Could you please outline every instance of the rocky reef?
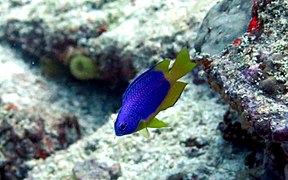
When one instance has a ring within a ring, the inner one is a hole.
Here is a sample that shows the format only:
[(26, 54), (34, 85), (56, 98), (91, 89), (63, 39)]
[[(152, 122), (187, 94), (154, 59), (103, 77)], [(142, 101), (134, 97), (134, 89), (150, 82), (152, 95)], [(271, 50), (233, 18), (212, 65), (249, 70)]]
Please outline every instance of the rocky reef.
[[(193, 0), (187, 1), (147, 0), (148, 1), (105, 0), (21, 1), (0, 2), (0, 140), (0, 179), (120, 179), (170, 179), (217, 179), (264, 178), (284, 179), (288, 175), (287, 150), (288, 129), (287, 64), (287, 0), (223, 1), (216, 4), (216, 0), (202, 1)], [(186, 45), (194, 57), (195, 51), (203, 53), (195, 58), (203, 70), (199, 69), (184, 79), (189, 82), (194, 78), (193, 83), (189, 83), (182, 96), (174, 106), (159, 114), (159, 118), (169, 122), (171, 128), (151, 131), (152, 137), (147, 140), (137, 134), (120, 138), (114, 137), (113, 124), (120, 103), (119, 84), (126, 84), (138, 73), (164, 58), (173, 59), (179, 50)], [(205, 76), (211, 87), (223, 97), (234, 110), (230, 109), (207, 85), (202, 83), (201, 75)], [(75, 78), (51, 79), (46, 77), (72, 76)], [(201, 26), (199, 26), (209, 8), (217, 4), (207, 15)], [(205, 53), (216, 54), (219, 56), (209, 56)], [(119, 92), (116, 96), (111, 89)]]
[(238, 122), (231, 123), (224, 129), (224, 136), (229, 136), (226, 132), (238, 134), (245, 132), (251, 135), (255, 141), (262, 142), (265, 140), (266, 158), (262, 158), (271, 160), (263, 162), (265, 167), (270, 170), (275, 168), (279, 174), (278, 178), (284, 178), (284, 168), (288, 161), (283, 161), (283, 157), (287, 158), (288, 124), (288, 96), (287, 92), (288, 88), (288, 35), (287, 31), (288, 25), (287, 21), (288, 17), (287, 1), (258, 1), (253, 1), (252, 16), (246, 34), (239, 38), (232, 44), (226, 48), (221, 56), (215, 56), (208, 58), (204, 58), (199, 61), (203, 68), (207, 79), (211, 87), (217, 92), (222, 95), (232, 108), (238, 111), (241, 117), (234, 120)]
[(23, 179), (27, 174), (28, 167), (25, 168), (25, 161), (32, 159), (44, 159), (59, 150), (67, 148), (71, 144), (81, 138), (81, 134), (78, 122), (76, 117), (63, 114), (49, 114), (44, 112), (43, 110), (35, 109), (18, 110), (17, 106), (13, 104), (6, 104), (0, 103), (0, 122), (1, 156), (1, 162), (0, 166), (2, 179)]
[[(215, 129), (227, 107), (226, 105), (218, 102), (218, 98), (204, 85), (197, 86), (189, 85), (180, 104), (160, 116), (170, 121), (175, 129), (151, 132), (154, 136), (148, 140), (136, 134), (122, 139), (114, 137), (113, 126), (116, 111), (119, 107), (121, 96), (119, 86), (107, 87), (108, 82), (113, 85), (129, 81), (138, 72), (145, 70), (151, 65), (165, 58), (173, 59), (183, 46), (191, 48), (201, 22), (209, 8), (216, 3), (216, 0), (202, 1), (168, 1), (164, 0), (134, 1), (79, 0), (53, 1), (20, 1), (1, 1), (0, 22), (0, 98), (4, 106), (9, 105), (12, 112), (18, 117), (17, 122), (24, 122), (15, 125), (13, 119), (6, 117), (1, 122), (7, 121), (20, 142), (25, 141), (33, 147), (40, 147), (43, 153), (34, 157), (34, 151), (28, 152), (29, 158), (18, 157), (18, 151), (8, 146), (15, 155), (12, 160), (5, 154), (1, 159), (0, 173), (2, 178), (55, 179), (104, 179), (132, 179), (136, 177), (143, 179), (150, 177), (154, 179), (179, 177), (184, 178), (197, 177), (201, 178), (227, 176), (244, 167), (233, 163), (242, 158), (242, 154), (235, 154), (236, 159), (230, 160), (230, 147), (221, 146), (222, 138)], [(17, 133), (19, 129), (33, 132), (39, 117), (44, 136), (34, 144), (30, 137)], [(228, 164), (219, 162), (219, 158), (226, 159), (236, 165), (227, 170)], [(60, 149), (49, 149), (50, 143), (44, 140), (53, 135), (52, 144)], [(65, 76), (70, 74), (76, 78), (49, 78), (57, 76)], [(69, 121), (79, 125), (81, 140), (77, 134), (78, 130)], [(228, 151), (227, 156), (222, 156), (218, 151)], [(91, 70), (86, 68), (86, 64), (93, 65)], [(199, 130), (193, 133), (188, 127)], [(49, 123), (56, 124), (50, 129)], [(0, 151), (5, 150), (1, 144)], [(91, 81), (87, 79), (97, 79), (97, 81)], [(23, 145), (24, 150), (30, 149)], [(4, 137), (10, 137), (6, 133)]]
[[(90, 76), (82, 76), (80, 79), (99, 79), (115, 84), (127, 81), (131, 79), (141, 70), (164, 58), (173, 58), (183, 46), (191, 47), (197, 32), (192, 30), (198, 28), (200, 23), (193, 12), (197, 13), (197, 7), (206, 7), (209, 2), (205, 2), (198, 4), (194, 2), (189, 3), (183, 2), (167, 3), (160, 0), (154, 2), (112, 1), (92, 1), (90, 0), (80, 1), (75, 0), (71, 2), (55, 4), (52, 2), (47, 3), (27, 1), (29, 2), (14, 7), (9, 15), (3, 18), (3, 25), (4, 32), (1, 37), (13, 47), (19, 47), (25, 54), (29, 54), (37, 58), (41, 61), (49, 59), (49, 63), (42, 63), (43, 72), (49, 75), (53, 67), (60, 65), (65, 66), (78, 80), (79, 76), (75, 72), (75, 66), (70, 65), (73, 58), (79, 55), (85, 56), (92, 61), (97, 70)], [(167, 18), (167, 14), (178, 14), (172, 18)], [(21, 7), (21, 18), (18, 14)], [(57, 74), (54, 69), (52, 75)], [(60, 68), (63, 72), (66, 68)]]
[[(135, 74), (130, 61), (126, 58), (125, 65), (121, 57), (126, 55), (117, 53), (113, 53), (113, 58), (109, 55), (105, 55), (99, 46), (104, 43), (97, 44), (91, 42), (109, 29), (111, 24), (115, 24), (118, 18), (115, 12), (112, 17), (112, 12), (99, 10), (107, 2), (101, 1), (86, 1), (82, 3), (75, 1), (67, 4), (54, 4), (53, 2), (47, 3), (38, 2), (34, 3), (31, 2), (25, 5), (21, 5), (23, 10), (28, 5), (27, 11), (24, 16), (20, 18), (12, 12), (4, 27), (4, 33), (3, 38), (10, 44), (15, 47), (16, 46), (23, 50), (25, 54), (30, 54), (36, 57), (41, 61), (49, 59), (49, 63), (42, 63), (43, 72), (49, 75), (50, 70), (58, 65), (63, 65), (68, 70), (70, 66), (70, 72), (78, 79), (104, 79), (119, 81), (131, 79)], [(94, 63), (97, 68), (97, 72), (91, 72), (94, 75), (78, 77), (77, 71), (72, 60), (79, 55), (86, 56)], [(111, 49), (112, 53), (120, 50), (115, 43)], [(111, 71), (117, 71), (114, 75)], [(62, 67), (62, 72), (66, 69)], [(117, 15), (121, 15), (120, 11)], [(125, 71), (127, 74), (121, 73)]]

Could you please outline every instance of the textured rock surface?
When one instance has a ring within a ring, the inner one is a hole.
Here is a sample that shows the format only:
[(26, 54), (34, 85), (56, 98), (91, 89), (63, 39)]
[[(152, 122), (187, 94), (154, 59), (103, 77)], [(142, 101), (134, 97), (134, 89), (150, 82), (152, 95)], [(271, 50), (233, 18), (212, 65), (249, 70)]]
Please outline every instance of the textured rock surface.
[(119, 103), (119, 97), (109, 91), (103, 93), (103, 87), (100, 88), (90, 83), (82, 84), (64, 81), (53, 82), (41, 76), (39, 69), (35, 68), (33, 59), (24, 59), (29, 62), (26, 64), (19, 54), (5, 46), (1, 44), (0, 47), (0, 105), (0, 136), (1, 140), (0, 145), (0, 179), (21, 179), (27, 176), (27, 172), (33, 166), (27, 166), (25, 161), (36, 158), (39, 159), (46, 158), (59, 150), (67, 148), (72, 143), (79, 139), (79, 129), (84, 136), (92, 132), (104, 123), (108, 119), (107, 115), (115, 110)]
[(239, 171), (245, 170), (245, 166), (243, 162), (246, 155), (246, 150), (237, 151), (233, 151), (231, 144), (225, 143), (222, 138), (220, 132), (216, 130), (219, 122), (223, 119), (223, 115), (227, 109), (227, 106), (222, 104), (217, 96), (210, 91), (209, 87), (203, 85), (197, 86), (189, 83), (183, 95), (175, 105), (159, 115), (158, 118), (164, 120), (170, 124), (171, 128), (150, 131), (151, 137), (148, 139), (143, 137), (139, 134), (134, 134), (130, 136), (120, 137), (115, 137), (114, 133), (113, 124), (117, 114), (113, 114), (106, 123), (89, 136), (83, 137), (83, 139), (70, 146), (67, 150), (58, 152), (42, 161), (36, 160), (31, 160), (28, 164), (34, 168), (28, 173), (28, 178), (41, 179), (44, 177), (51, 179), (61, 179), (71, 177), (73, 173), (72, 170), (76, 164), (86, 159), (95, 159), (99, 162), (105, 162), (109, 166), (119, 163), (121, 167), (122, 175), (117, 179), (122, 180), (137, 178), (138, 179), (165, 179), (174, 175), (180, 174), (183, 178), (188, 179), (196, 178), (203, 179), (219, 179), (223, 178), (231, 180), (235, 178)]
[[(258, 169), (257, 175), (261, 174), (262, 178), (285, 179), (284, 170), (287, 165), (288, 117), (288, 48), (287, 50), (288, 35), (287, 31), (288, 25), (288, 1), (274, 1), (265, 0), (261, 1), (253, 1), (252, 18), (249, 25), (248, 32), (243, 37), (239, 38), (239, 42), (229, 46), (221, 56), (216, 56), (200, 61), (204, 70), (208, 81), (211, 87), (224, 97), (231, 107), (238, 111), (242, 117), (236, 118), (234, 122), (224, 121), (226, 126), (224, 129), (220, 123), (220, 129), (223, 128), (224, 138), (230, 141), (245, 144), (255, 150), (247, 157), (249, 166), (253, 167), (255, 172)], [(259, 173), (259, 169), (263, 169), (262, 173)]]
[(27, 170), (24, 165), (24, 161), (35, 158), (36, 159), (42, 158), (44, 159), (59, 150), (67, 148), (71, 144), (73, 143), (81, 137), (80, 128), (77, 119), (64, 114), (49, 114), (42, 110), (36, 109), (17, 110), (17, 106), (13, 104), (4, 104), (0, 103), (0, 147), (1, 151), (0, 160), (2, 163), (0, 169), (5, 170), (1, 176), (7, 178), (11, 176), (16, 176), (16, 178), (24, 178)]
[(45, 158), (55, 151), (65, 148), (69, 145), (73, 143), (82, 136), (79, 129), (79, 125), (76, 118), (61, 114), (54, 114), (53, 116), (42, 111), (42, 112), (36, 109), (31, 109), (24, 111), (19, 111), (15, 109), (7, 110), (8, 111), (2, 109), (0, 116), (0, 132), (1, 136), (2, 152), (6, 158), (21, 158), (25, 159), (38, 158)]
[(242, 38), (242, 42), (237, 46), (230, 46), (223, 56), (212, 58), (212, 61), (205, 60), (201, 61), (204, 68), (209, 82), (212, 88), (219, 92), (230, 104), (233, 108), (237, 109), (250, 124), (251, 128), (255, 128), (256, 132), (262, 136), (275, 142), (288, 141), (287, 127), (288, 109), (288, 99), (287, 92), (288, 86), (287, 82), (288, 76), (288, 62), (287, 41), (288, 35), (286, 29), (288, 24), (286, 19), (288, 11), (286, 2), (282, 3), (276, 1), (267, 6), (266, 10), (258, 15), (265, 22), (264, 27), (264, 33), (256, 39), (254, 35), (245, 34)]
[(96, 180), (114, 180), (118, 179), (119, 176), (121, 176), (121, 168), (119, 164), (115, 164), (109, 167), (108, 166), (107, 164), (103, 163), (99, 163), (94, 159), (89, 159), (91, 160), (87, 160), (81, 163), (77, 163), (73, 170), (72, 170), (74, 175), (77, 180), (87, 180), (91, 179)]
[[(114, 134), (113, 125), (120, 98), (107, 89), (98, 82), (88, 82), (53, 80), (43, 77), (37, 68), (37, 58), (25, 57), (26, 63), (22, 62), (24, 58), (14, 51), (0, 44), (0, 96), (4, 103), (13, 103), (20, 109), (38, 108), (47, 110), (49, 114), (57, 114), (62, 111), (71, 115), (76, 115), (79, 123), (83, 138), (67, 148), (51, 155), (45, 159), (31, 159), (20, 167), (18, 161), (11, 163), (6, 161), (4, 166), (0, 163), (0, 170), (18, 167), (18, 171), (26, 170), (21, 173), (29, 179), (70, 179), (74, 177), (73, 169), (78, 162), (80, 165), (88, 159), (97, 159), (97, 162), (105, 162), (109, 168), (114, 164), (120, 164), (122, 174), (118, 180), (135, 179), (164, 179), (168, 178), (201, 179), (235, 179), (241, 170), (246, 170), (243, 161), (247, 153), (246, 151), (235, 152), (230, 144), (223, 141), (220, 133), (216, 130), (217, 126), (228, 107), (205, 85), (196, 86), (190, 82), (182, 96), (175, 106), (160, 114), (159, 118), (170, 123), (171, 128), (151, 131), (151, 139), (146, 139), (137, 134), (117, 139)], [(66, 37), (71, 35), (64, 27), (70, 27), (75, 23), (76, 29), (79, 30), (79, 24), (90, 24), (87, 20), (87, 11), (100, 13), (102, 8), (112, 12), (108, 18), (108, 22), (116, 22), (107, 25), (107, 31), (98, 36), (84, 37), (81, 30), (79, 34), (85, 41), (80, 41), (76, 36), (77, 46), (81, 45), (80, 49), (72, 47), (72, 54), (87, 52), (90, 58), (94, 59), (91, 55), (99, 56), (102, 63), (110, 63), (118, 66), (124, 56), (131, 53), (133, 67), (138, 71), (145, 70), (151, 63), (167, 57), (172, 58), (184, 46), (191, 47), (200, 23), (207, 11), (217, 1), (213, 0), (205, 1), (170, 1), (164, 0), (130, 1), (104, 1), (86, 0), (48, 1), (44, 0), (32, 1), (28, 0), (13, 5), (12, 1), (1, 1), (0, 20), (0, 37), (4, 36), (2, 27), (7, 27), (9, 21), (24, 27), (23, 23), (30, 26), (18, 31), (31, 36), (31, 19), (43, 19), (38, 24), (51, 26), (43, 26), (56, 34), (47, 32), (47, 42), (52, 44), (49, 37)], [(24, 41), (13, 40), (26, 52), (33, 53), (33, 51), (25, 50), (30, 41), (25, 41), (30, 38), (19, 38)], [(52, 51), (50, 46), (45, 45), (51, 54), (41, 59), (48, 59), (52, 62), (56, 51)], [(93, 8), (95, 2), (108, 2), (101, 5), (101, 9)], [(126, 77), (117, 71), (120, 79)], [(33, 47), (38, 43), (30, 39)], [(92, 12), (92, 20), (97, 19)], [(54, 60), (60, 62), (57, 55)], [(88, 47), (97, 52), (90, 52)], [(182, 80), (190, 81), (191, 77)], [(56, 39), (56, 44), (62, 40)], [(112, 75), (116, 71), (109, 71)], [(98, 49), (93, 49), (95, 45)], [(68, 57), (64, 52), (64, 57)]]
[(194, 47), (197, 52), (206, 53), (213, 55), (220, 54), (225, 47), (229, 44), (233, 43), (235, 39), (244, 34), (247, 30), (251, 15), (252, 1), (246, 0), (224, 0), (217, 3), (207, 14), (198, 32)]

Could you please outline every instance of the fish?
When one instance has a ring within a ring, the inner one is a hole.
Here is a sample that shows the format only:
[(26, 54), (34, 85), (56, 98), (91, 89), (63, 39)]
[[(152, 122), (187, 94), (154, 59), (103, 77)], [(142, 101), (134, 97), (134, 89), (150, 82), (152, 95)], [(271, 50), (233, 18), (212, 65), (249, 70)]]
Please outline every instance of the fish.
[(171, 60), (164, 60), (150, 68), (134, 80), (127, 88), (122, 98), (122, 105), (119, 110), (118, 115), (114, 124), (114, 128), (116, 136), (121, 136), (131, 134), (143, 130), (145, 136), (149, 136), (148, 128), (158, 128), (169, 127), (169, 124), (157, 119), (156, 116), (159, 112), (173, 106), (177, 101), (181, 95), (187, 83), (179, 81), (178, 80), (192, 70), (197, 64), (193, 62), (190, 59), (189, 53), (187, 48), (183, 48), (177, 56), (173, 66), (169, 68)]

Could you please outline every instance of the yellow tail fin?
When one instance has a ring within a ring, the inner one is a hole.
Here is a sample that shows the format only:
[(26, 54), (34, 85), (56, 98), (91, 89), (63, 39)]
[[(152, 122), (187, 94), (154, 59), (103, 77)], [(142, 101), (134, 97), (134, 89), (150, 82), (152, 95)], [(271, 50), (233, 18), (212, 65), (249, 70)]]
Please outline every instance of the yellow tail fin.
[(188, 48), (183, 48), (179, 53), (177, 56), (175, 61), (170, 71), (169, 70), (168, 79), (171, 81), (176, 81), (191, 71), (196, 65), (196, 63), (191, 62), (190, 59), (189, 53), (187, 49)]

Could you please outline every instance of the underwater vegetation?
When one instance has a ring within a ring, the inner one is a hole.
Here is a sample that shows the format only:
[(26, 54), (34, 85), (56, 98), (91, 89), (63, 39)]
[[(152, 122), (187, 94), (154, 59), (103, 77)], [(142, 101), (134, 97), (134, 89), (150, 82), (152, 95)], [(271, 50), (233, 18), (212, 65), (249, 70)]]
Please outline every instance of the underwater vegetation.
[(157, 128), (168, 127), (168, 124), (154, 117), (159, 113), (159, 112), (173, 106), (177, 101), (187, 84), (178, 80), (192, 70), (197, 64), (190, 62), (190, 57), (187, 49), (183, 48), (176, 58), (175, 62), (170, 70), (169, 69), (170, 60), (165, 60), (152, 67), (135, 79), (129, 86), (123, 96), (122, 106), (114, 125), (115, 132), (117, 136), (120, 136), (133, 133), (143, 129), (144, 131), (148, 132), (147, 128)]

